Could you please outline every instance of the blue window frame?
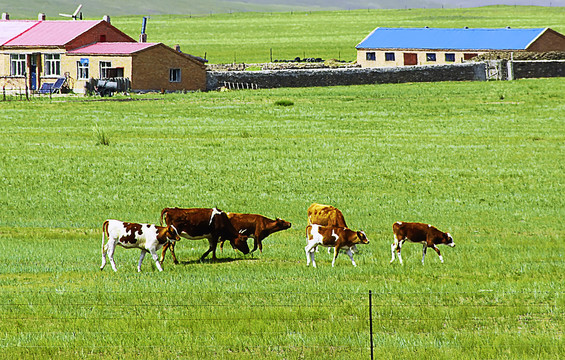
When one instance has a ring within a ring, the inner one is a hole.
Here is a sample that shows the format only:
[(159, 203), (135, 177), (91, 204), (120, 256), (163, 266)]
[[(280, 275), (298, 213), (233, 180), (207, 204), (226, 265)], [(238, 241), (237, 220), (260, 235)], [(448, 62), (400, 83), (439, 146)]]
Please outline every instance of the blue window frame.
[(395, 53), (393, 52), (386, 52), (385, 55), (385, 61), (395, 61)]
[(371, 61), (375, 61), (376, 59), (376, 53), (374, 52), (367, 52), (366, 55), (366, 60)]
[(455, 62), (455, 54), (453, 53), (446, 53), (445, 56), (445, 61), (448, 62)]

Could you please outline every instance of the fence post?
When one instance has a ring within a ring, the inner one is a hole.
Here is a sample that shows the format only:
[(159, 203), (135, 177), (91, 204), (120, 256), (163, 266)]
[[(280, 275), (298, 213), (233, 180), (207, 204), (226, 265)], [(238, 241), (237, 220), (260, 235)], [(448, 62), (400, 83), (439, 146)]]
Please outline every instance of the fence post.
[(373, 291), (369, 290), (369, 315), (370, 335), (370, 348), (371, 352), (370, 359), (373, 360), (374, 356), (373, 349), (374, 345), (373, 344), (373, 330), (372, 311), (372, 292)]

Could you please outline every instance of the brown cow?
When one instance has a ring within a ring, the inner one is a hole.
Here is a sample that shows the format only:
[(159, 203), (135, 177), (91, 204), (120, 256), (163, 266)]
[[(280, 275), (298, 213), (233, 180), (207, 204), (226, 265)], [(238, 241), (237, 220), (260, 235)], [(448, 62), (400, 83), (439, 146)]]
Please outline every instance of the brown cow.
[[(291, 227), (291, 223), (279, 218), (272, 220), (264, 216), (255, 214), (245, 214), (228, 212), (227, 215), (235, 229), (241, 234), (254, 238), (254, 246), (250, 253), (252, 253), (258, 249), (262, 252), (262, 240), (274, 233), (279, 231), (288, 229)], [(220, 245), (222, 247), (223, 243)]]
[[(236, 248), (245, 254), (249, 253), (249, 248), (246, 241), (248, 237), (238, 233), (238, 232), (232, 225), (226, 213), (216, 208), (211, 209), (201, 208), (191, 208), (187, 209), (179, 208), (164, 208), (161, 213), (161, 222), (169, 225), (173, 225), (177, 230), (179, 235), (185, 238), (193, 240), (206, 238), (209, 242), (209, 248), (200, 258), (201, 262), (212, 251), (212, 260), (217, 260), (216, 255), (216, 248), (220, 239), (229, 240), (232, 246)], [(174, 242), (170, 242), (163, 246), (161, 257), (162, 262), (167, 249), (170, 249), (172, 254), (174, 263), (178, 265), (178, 261), (174, 252)]]
[(307, 234), (307, 240), (308, 244), (305, 248), (307, 259), (307, 267), (312, 262), (313, 267), (316, 267), (315, 258), (315, 253), (317, 246), (332, 247), (334, 248), (334, 254), (332, 264), (333, 268), (337, 257), (340, 249), (346, 250), (352, 262), (353, 266), (357, 266), (353, 258), (352, 248), (357, 244), (368, 244), (369, 242), (364, 231), (354, 231), (347, 228), (335, 227), (327, 227), (316, 224), (312, 224), (307, 226), (306, 230)]
[(439, 250), (436, 245), (443, 244), (453, 247), (455, 246), (452, 236), (448, 233), (441, 232), (436, 228), (429, 224), (405, 222), (397, 222), (393, 224), (394, 241), (391, 245), (392, 258), (390, 262), (391, 264), (395, 259), (395, 250), (397, 251), (399, 260), (402, 265), (403, 262), (401, 256), (401, 250), (403, 243), (407, 240), (411, 242), (423, 244), (423, 249), (422, 264), (424, 264), (425, 255), (428, 247), (433, 248), (439, 256), (441, 262), (444, 263), (443, 258)]

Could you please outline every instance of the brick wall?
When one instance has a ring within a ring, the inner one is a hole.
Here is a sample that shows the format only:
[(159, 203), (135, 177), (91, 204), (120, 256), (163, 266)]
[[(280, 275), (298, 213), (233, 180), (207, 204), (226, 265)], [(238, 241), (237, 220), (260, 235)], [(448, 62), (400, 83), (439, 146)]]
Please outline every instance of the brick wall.
[[(174, 91), (189, 90), (205, 90), (206, 84), (206, 74), (205, 65), (193, 60), (182, 54), (162, 44), (158, 45), (140, 53), (134, 56), (131, 77), (132, 90)], [(180, 69), (181, 74), (180, 82), (169, 82), (170, 68)]]

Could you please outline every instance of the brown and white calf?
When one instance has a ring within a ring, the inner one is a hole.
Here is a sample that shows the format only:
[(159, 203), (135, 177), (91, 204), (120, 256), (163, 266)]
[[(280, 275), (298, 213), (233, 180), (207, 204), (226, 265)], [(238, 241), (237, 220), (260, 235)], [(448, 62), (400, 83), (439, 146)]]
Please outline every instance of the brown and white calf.
[(270, 235), (276, 232), (288, 229), (291, 227), (291, 223), (279, 218), (273, 220), (261, 215), (253, 214), (245, 214), (228, 212), (227, 215), (235, 229), (241, 234), (250, 237), (254, 239), (254, 246), (251, 253), (257, 250), (257, 247), (262, 253), (262, 241)]
[[(150, 224), (142, 224), (118, 221), (119, 220), (107, 220), (103, 223), (102, 246), (102, 259), (101, 270), (103, 270), (106, 264), (106, 255), (108, 255), (113, 270), (117, 271), (113, 256), (117, 245), (127, 248), (136, 248), (141, 249), (141, 253), (137, 268), (139, 273), (141, 270), (141, 264), (147, 252), (150, 253), (159, 271), (163, 271), (158, 258), (157, 250), (170, 241), (174, 241), (180, 239), (176, 230), (173, 226), (162, 227)], [(106, 238), (108, 239), (105, 245)]]
[(430, 247), (436, 251), (442, 263), (444, 262), (442, 255), (436, 245), (443, 244), (452, 247), (456, 247), (452, 237), (449, 233), (442, 232), (430, 224), (406, 222), (397, 222), (393, 224), (394, 241), (391, 245), (392, 258), (390, 262), (391, 264), (395, 259), (395, 251), (397, 252), (399, 261), (402, 264), (401, 250), (403, 243), (407, 240), (411, 242), (423, 244), (423, 249), (422, 264), (424, 264), (427, 248)]
[[(209, 249), (201, 256), (200, 261), (204, 260), (209, 253), (212, 252), (212, 259), (216, 260), (216, 251), (217, 245), (220, 240), (229, 240), (232, 246), (245, 254), (249, 253), (249, 248), (247, 244), (247, 236), (240, 234), (232, 225), (226, 213), (216, 208), (209, 209), (205, 208), (164, 208), (161, 213), (161, 223), (174, 226), (177, 230), (180, 236), (191, 240), (202, 239), (208, 239), (209, 243)], [(178, 265), (178, 261), (174, 252), (174, 241), (164, 245), (160, 259), (163, 261), (166, 250), (170, 249), (174, 263)]]
[(306, 227), (307, 239), (307, 244), (305, 248), (305, 251), (307, 259), (307, 266), (312, 262), (313, 267), (316, 267), (315, 258), (315, 254), (316, 248), (320, 245), (326, 247), (334, 247), (334, 254), (332, 264), (333, 268), (335, 265), (335, 261), (341, 249), (346, 250), (346, 252), (350, 258), (353, 266), (357, 266), (353, 258), (352, 247), (358, 244), (368, 244), (369, 242), (364, 231), (354, 231), (347, 228), (322, 226), (317, 224), (311, 224)]
[[(307, 210), (307, 217), (309, 225), (316, 224), (324, 226), (337, 227), (347, 228), (347, 226), (342, 212), (337, 208), (333, 206), (315, 203), (312, 203)], [(357, 252), (356, 246), (353, 246), (351, 250), (355, 253)], [(332, 250), (328, 247), (328, 253)]]

